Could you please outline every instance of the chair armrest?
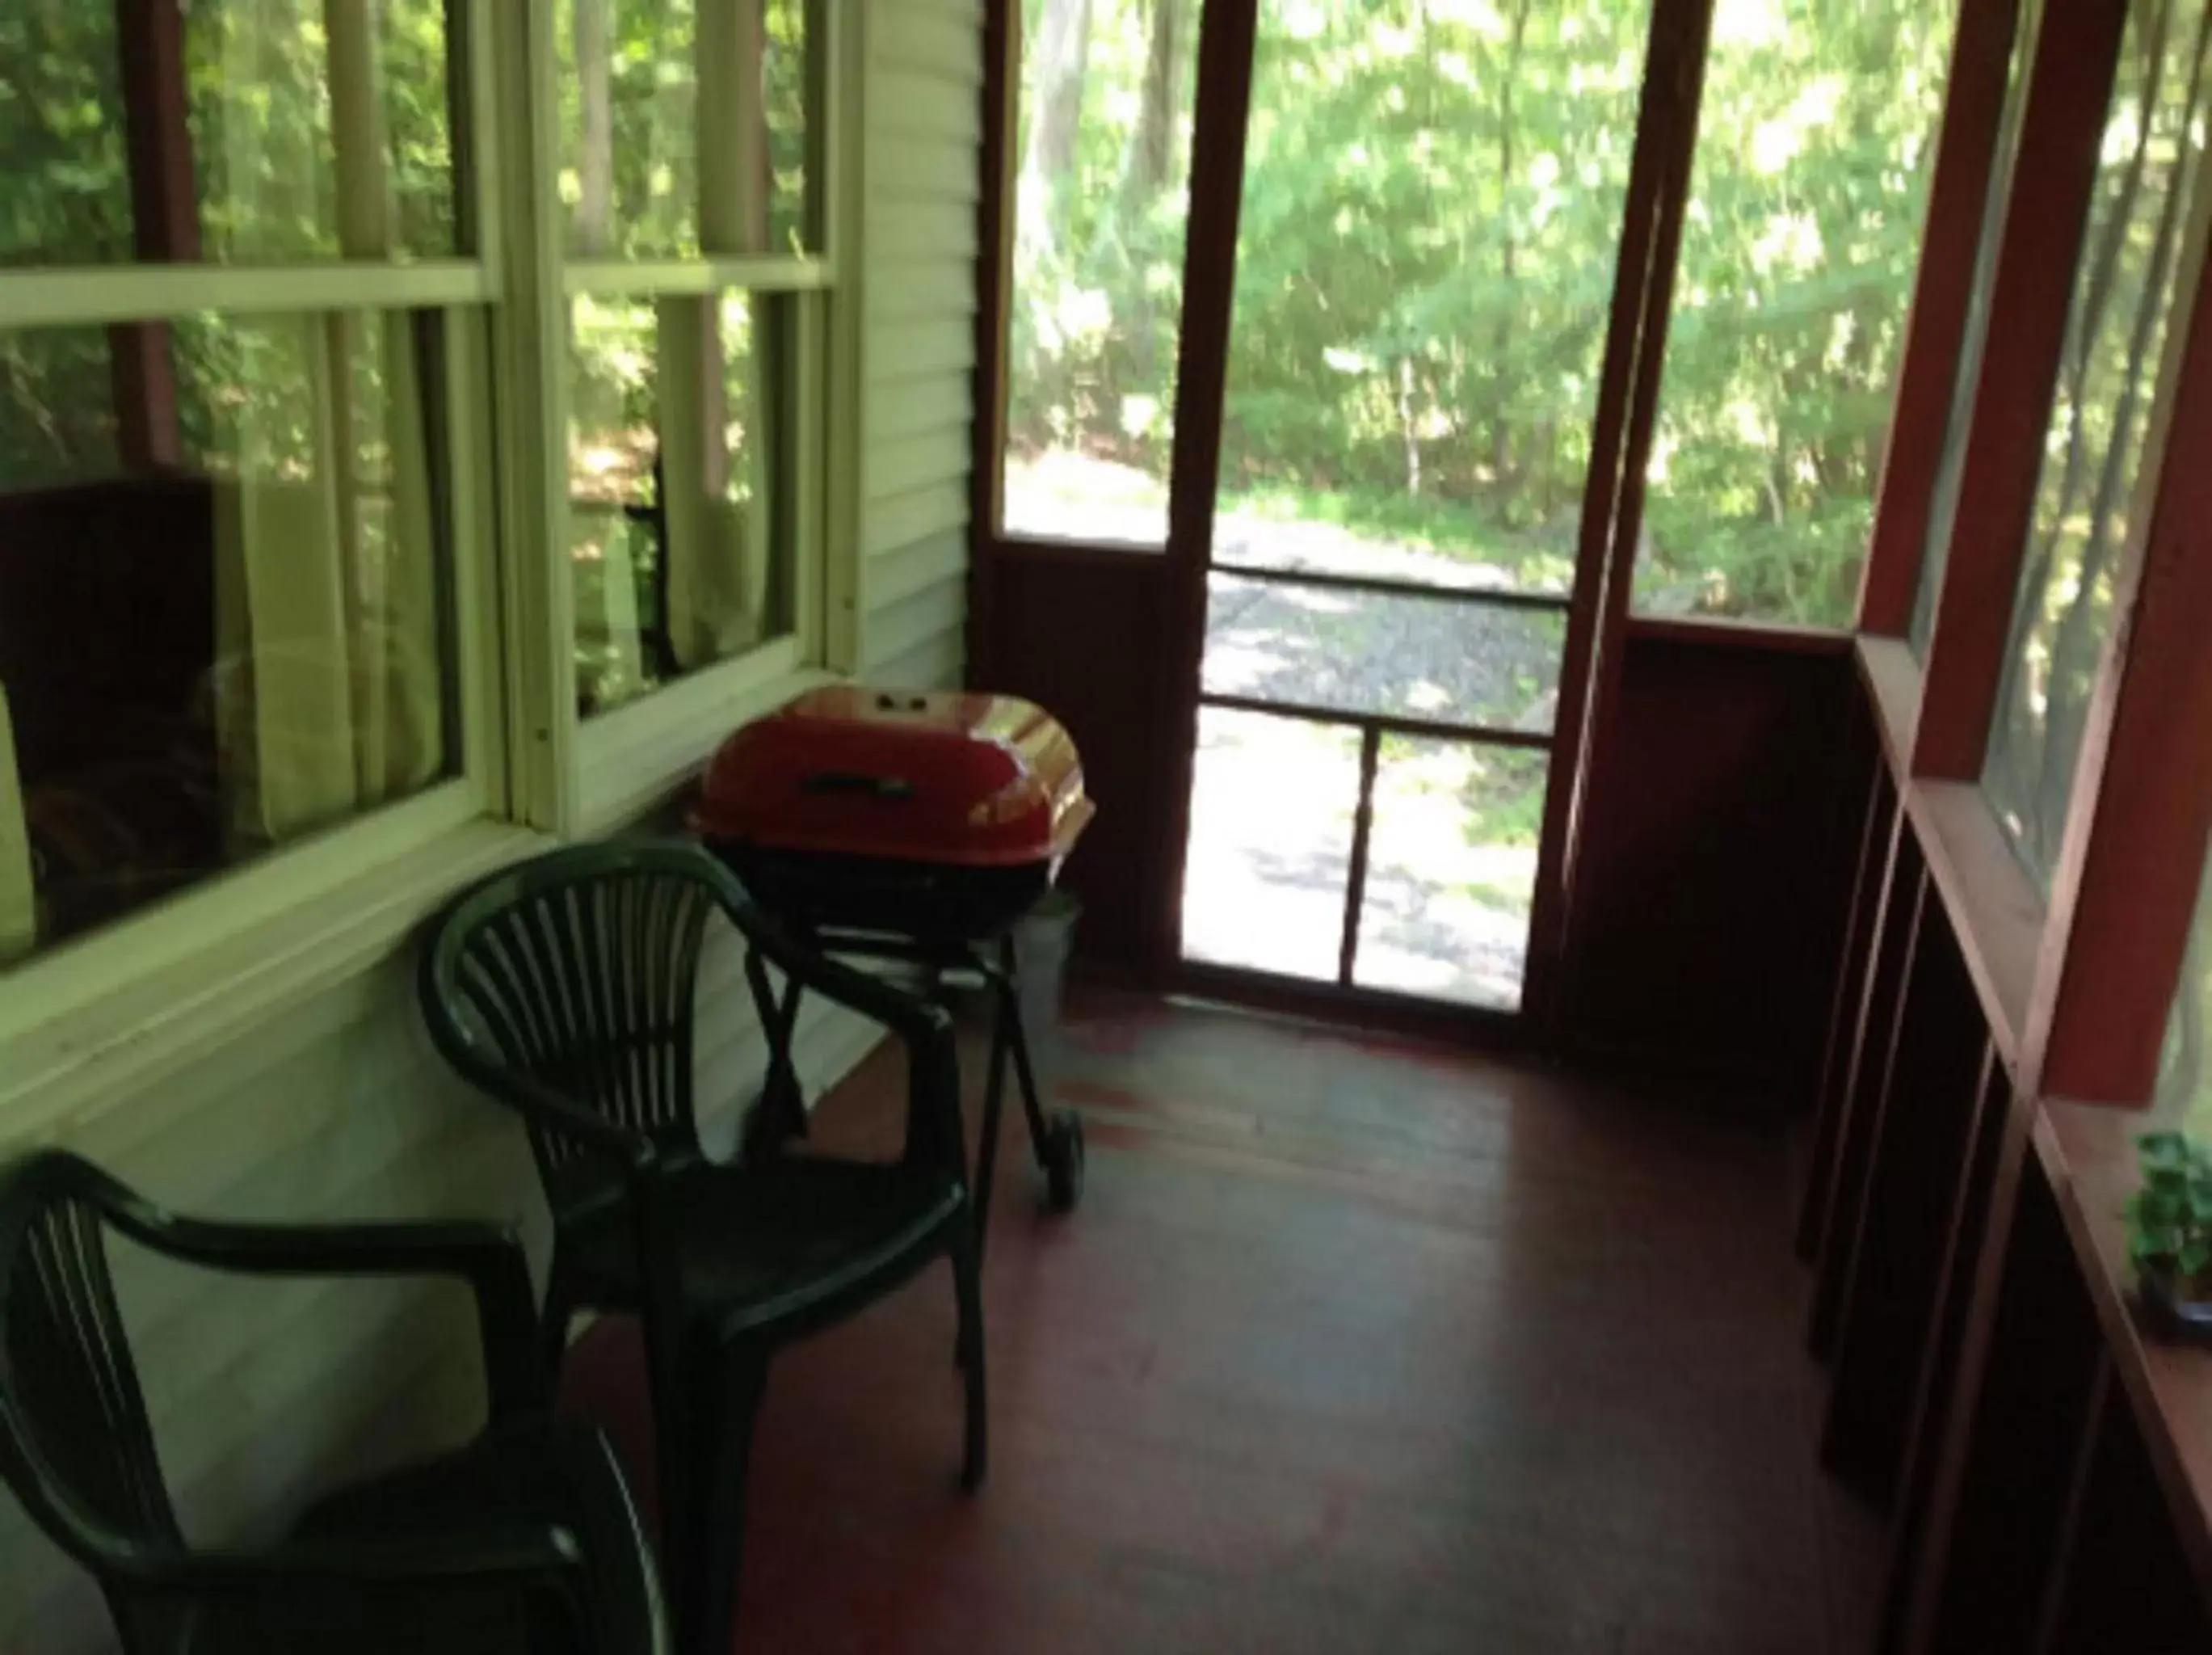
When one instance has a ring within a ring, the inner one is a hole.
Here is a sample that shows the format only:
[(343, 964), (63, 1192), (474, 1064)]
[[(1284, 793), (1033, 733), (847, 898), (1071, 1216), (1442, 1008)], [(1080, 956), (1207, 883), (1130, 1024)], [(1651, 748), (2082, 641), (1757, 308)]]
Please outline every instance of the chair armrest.
[(581, 1549), (569, 1530), (554, 1524), (514, 1524), (458, 1530), (434, 1530), (392, 1538), (291, 1540), (257, 1552), (162, 1550), (118, 1560), (118, 1570), (142, 1591), (190, 1595), (459, 1584), (474, 1581), (526, 1585), (534, 1582), (566, 1589), (585, 1566)]
[(953, 1026), (950, 1014), (934, 1002), (836, 959), (799, 936), (739, 891), (717, 884), (721, 904), (731, 922), (767, 961), (805, 988), (881, 1024), (914, 1050), (939, 1037), (950, 1038)]
[(661, 1155), (659, 1147), (635, 1129), (620, 1125), (574, 1102), (558, 1089), (519, 1072), (464, 1063), (459, 1067), (481, 1087), (505, 1101), (532, 1125), (549, 1128), (574, 1139), (588, 1152), (618, 1166), (630, 1177), (651, 1171)]
[(308, 1599), (342, 1614), (356, 1603), (366, 1612), (395, 1591), (480, 1586), (504, 1587), (558, 1612), (566, 1631), (565, 1646), (581, 1651), (593, 1646), (584, 1556), (573, 1534), (558, 1526), (517, 1524), (390, 1538), (287, 1542), (261, 1552), (162, 1552), (122, 1561), (120, 1573), (147, 1597), (202, 1603), (228, 1597)]
[(854, 968), (802, 940), (749, 899), (725, 895), (724, 904), (732, 922), (758, 953), (798, 983), (890, 1029), (908, 1050), (909, 1095), (908, 1153), (938, 1160), (963, 1184), (966, 1181), (964, 1136), (955, 1025), (951, 1014), (937, 1002)]
[(110, 1210), (117, 1227), (155, 1250), (200, 1266), (235, 1274), (313, 1276), (447, 1276), (465, 1281), (475, 1299), (492, 1417), (550, 1403), (550, 1379), (538, 1357), (535, 1298), (524, 1249), (512, 1232), (490, 1224), (466, 1221), (412, 1221), (319, 1225), (222, 1222), (182, 1218), (135, 1199)]

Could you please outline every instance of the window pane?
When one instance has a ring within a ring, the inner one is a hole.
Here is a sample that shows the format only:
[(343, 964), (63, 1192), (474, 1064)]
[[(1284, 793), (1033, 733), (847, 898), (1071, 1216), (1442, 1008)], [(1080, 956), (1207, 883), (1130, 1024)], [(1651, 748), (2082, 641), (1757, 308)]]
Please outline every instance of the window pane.
[(586, 715), (618, 704), (703, 666), (737, 656), (791, 630), (790, 557), (773, 501), (769, 387), (776, 345), (775, 307), (731, 294), (716, 300), (672, 298), (657, 301), (577, 298), (571, 309), (569, 483), (579, 707)]
[(1209, 610), (1202, 678), (1206, 693), (1535, 733), (1550, 730), (1554, 715), (1565, 618), (1558, 611), (1370, 593), (1281, 581), (1260, 581), (1216, 572), (1209, 579)]
[[(453, 255), (458, 249), (447, 0), (363, 0), (356, 6), (325, 6), (325, 0), (238, 0), (181, 8), (183, 84), (165, 89), (145, 77), (126, 89), (121, 65), (127, 53), (149, 64), (178, 61), (155, 40), (166, 9), (91, 3), (9, 5), (0, 20), (0, 143), (11, 185), (0, 211), (0, 265), (106, 262), (143, 256), (257, 262), (305, 258)], [(135, 240), (128, 131), (148, 134), (146, 199), (191, 198), (182, 224), (147, 223)]]
[(1013, 283), (1010, 323), (1004, 527), (1013, 534), (1122, 543), (1156, 549), (1164, 544), (1181, 308), (1199, 0), (1025, 0)]
[(1638, 609), (1844, 626), (1851, 619), (1917, 255), (1955, 5), (1927, 0), (1722, 0), (1715, 17), (1688, 212), (1685, 221), (1634, 594)]
[(772, 252), (801, 253), (813, 250), (809, 224), (810, 183), (806, 163), (809, 143), (808, 66), (810, 51), (817, 49), (807, 35), (805, 0), (766, 0), (766, 34), (763, 80), (769, 125), (768, 140), (771, 173), (769, 247)]
[[(11, 903), (11, 868), (0, 866), (0, 955), (52, 943), (290, 840), (412, 793), (455, 771), (460, 758), (452, 658), (444, 456), (432, 439), (442, 404), (441, 336), (434, 318), (353, 313), (269, 319), (198, 317), (173, 324), (0, 335), (0, 672), (15, 765), (0, 778), (0, 845), (15, 819), (27, 824), (34, 903)], [(9, 935), (8, 914), (33, 908), (35, 934)]]
[(1549, 763), (1545, 752), (1385, 734), (1380, 745), (1354, 981), (1358, 983), (1504, 1010), (1519, 1008)]
[[(131, 257), (132, 231), (115, 6), (110, 4), (74, 3), (0, 6), (0, 156), (4, 156), (8, 186), (0, 197), (0, 265), (101, 262)], [(23, 347), (23, 335), (10, 343)]]
[(1906, 639), (1915, 659), (1924, 663), (1954, 523), (1976, 392), (1985, 352), (1990, 311), (2009, 191), (2027, 97), (2028, 74), (2040, 21), (2041, 6), (2033, 0), (2022, 8), (2015, 31), (2006, 94), (1983, 213), (1965, 328), (1961, 338), (1943, 450), (1930, 499), (1928, 527)]
[[(2212, 1139), (2212, 1052), (2208, 1052), (2207, 1037), (2212, 1028), (2212, 876), (2203, 881), (2182, 974), (2170, 1013), (2158, 1086), (2157, 1111), (2162, 1124), (2182, 1124), (2200, 1135)], [(2212, 875), (2212, 862), (2208, 862), (2207, 875)]]
[(2131, 7), (2075, 292), (1983, 781), (1993, 806), (2026, 867), (2047, 890), (2063, 827), (2087, 709), (2112, 616), (2114, 569), (2130, 532), (2138, 465), (2162, 367), (2189, 198), (2200, 167), (2208, 93), (2206, 53), (2212, 17), (2205, 0), (2138, 0)]
[(1388, 574), (1412, 559), (1451, 572), (1434, 583), (1564, 593), (1571, 576), (1648, 31), (1648, 6), (1638, 0), (1505, 6), (1306, 3), (1261, 7), (1217, 511), (1218, 543), (1242, 542), (1236, 562), (1273, 567), (1329, 566), (1364, 574)]
[(555, 8), (562, 133), (568, 135), (558, 186), (568, 213), (568, 251), (580, 258), (643, 259), (807, 250), (807, 54), (805, 0), (562, 0)]
[(1334, 983), (1338, 977), (1356, 806), (1359, 797), (1359, 734), (1353, 728), (1207, 706), (1200, 709), (1182, 909), (1182, 946), (1188, 958)]
[[(231, 0), (228, 4), (186, 7), (189, 162), (197, 182), (204, 256), (249, 264), (320, 257), (446, 256), (457, 252), (451, 83), (445, 0), (386, 0), (374, 6), (326, 7), (325, 0)], [(329, 20), (349, 16), (358, 27), (332, 29)]]
[(700, 253), (696, 0), (575, 0), (554, 5), (562, 128), (570, 145), (558, 182), (568, 214), (569, 252), (581, 257), (695, 257)]

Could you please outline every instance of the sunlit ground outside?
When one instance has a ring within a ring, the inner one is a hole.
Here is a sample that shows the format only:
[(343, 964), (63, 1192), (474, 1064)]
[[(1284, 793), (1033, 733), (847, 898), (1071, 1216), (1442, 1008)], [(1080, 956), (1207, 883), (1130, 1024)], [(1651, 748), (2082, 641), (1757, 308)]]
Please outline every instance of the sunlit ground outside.
[(1192, 959), (1323, 981), (1336, 979), (1358, 786), (1358, 736), (1352, 730), (1297, 720), (1210, 708), (1201, 709), (1182, 907), (1183, 952)]
[[(1221, 564), (1389, 579), (1457, 590), (1497, 590), (1566, 593), (1576, 553), (1571, 529), (1561, 526), (1539, 534), (1508, 535), (1486, 526), (1479, 514), (1424, 502), (1401, 508), (1397, 524), (1374, 503), (1304, 490), (1224, 494), (1217, 504), (1212, 555)], [(1138, 467), (1062, 448), (1006, 459), (1003, 526), (1011, 537), (1163, 549), (1167, 528), (1168, 492), (1164, 484)]]
[(1517, 1009), (1521, 999), (1547, 762), (1543, 751), (1385, 737), (1378, 766), (1370, 853), (1354, 977), (1358, 984), (1505, 1010)]
[[(1387, 738), (1382, 747), (1355, 974), (1357, 983), (1504, 1010), (1519, 1005), (1544, 787), (1544, 755), (1460, 743)], [(1358, 733), (1348, 727), (1209, 708), (1202, 710), (1182, 912), (1184, 950), (1189, 958), (1320, 981), (1336, 980), (1358, 794)]]
[(1201, 683), (1213, 695), (1532, 733), (1548, 732), (1554, 718), (1565, 619), (1557, 611), (1251, 578), (1217, 572), (1211, 577)]

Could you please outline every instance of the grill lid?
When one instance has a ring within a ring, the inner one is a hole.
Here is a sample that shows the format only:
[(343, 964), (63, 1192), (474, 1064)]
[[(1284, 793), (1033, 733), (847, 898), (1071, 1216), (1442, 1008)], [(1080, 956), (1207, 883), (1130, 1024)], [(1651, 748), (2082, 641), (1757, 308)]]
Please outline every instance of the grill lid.
[(817, 690), (728, 736), (713, 757), (691, 823), (703, 838), (756, 847), (970, 867), (1005, 867), (1062, 859), (1094, 813), (1073, 742), (1062, 726), (1031, 703), (1012, 697), (954, 693), (919, 693), (842, 685)]

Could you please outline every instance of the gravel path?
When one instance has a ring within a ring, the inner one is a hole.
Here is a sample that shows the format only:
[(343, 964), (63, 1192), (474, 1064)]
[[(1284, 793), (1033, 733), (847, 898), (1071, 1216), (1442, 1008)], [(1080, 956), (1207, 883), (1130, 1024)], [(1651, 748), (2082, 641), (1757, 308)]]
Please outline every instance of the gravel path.
[[(1218, 574), (1214, 578), (1207, 627), (1206, 687), (1218, 693), (1529, 731), (1549, 729), (1565, 624), (1560, 615), (1517, 608), (1297, 587)], [(1383, 578), (1455, 591), (1510, 588), (1513, 571), (1355, 532), (1334, 523), (1285, 521), (1249, 512), (1231, 512), (1216, 520), (1215, 560), (1222, 564)], [(1165, 497), (1150, 479), (1128, 468), (1065, 454), (1008, 473), (1008, 526), (1024, 532), (1155, 545), (1164, 535)]]

